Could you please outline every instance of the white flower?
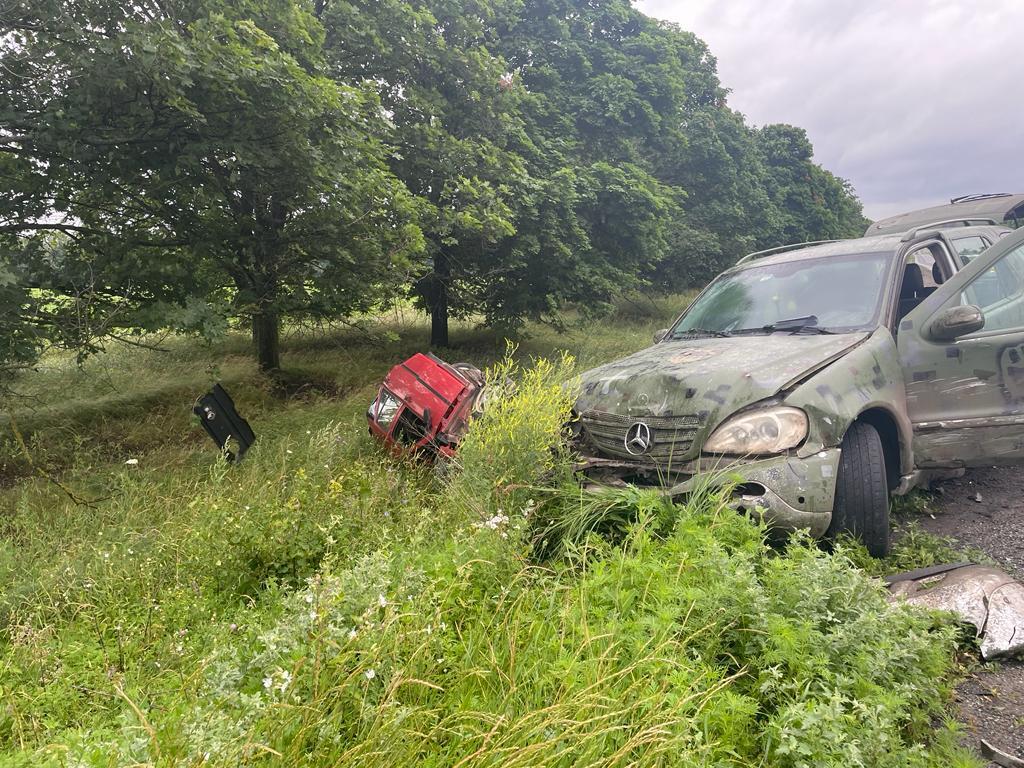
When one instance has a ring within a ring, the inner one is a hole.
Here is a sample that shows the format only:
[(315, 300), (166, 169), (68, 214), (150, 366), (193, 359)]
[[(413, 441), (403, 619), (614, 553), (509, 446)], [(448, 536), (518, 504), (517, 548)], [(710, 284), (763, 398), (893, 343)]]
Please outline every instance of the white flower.
[(500, 508), (497, 514), (482, 523), (482, 526), (494, 530), (498, 529), (501, 526), (508, 523), (509, 519), (506, 515), (502, 514)]
[(124, 462), (125, 464), (130, 466), (134, 466), (139, 464), (139, 460), (136, 458), (129, 458)]
[(367, 670), (364, 674), (367, 680), (373, 680), (376, 676), (375, 670), (371, 668)]
[(263, 679), (263, 685), (265, 689), (269, 690), (273, 685), (273, 678), (268, 676)]
[(382, 608), (386, 607), (389, 604), (386, 598), (383, 594), (379, 594), (378, 599), (378, 605)]
[(353, 640), (357, 637), (357, 632), (355, 628), (351, 628), (347, 635), (347, 636), (349, 640)]

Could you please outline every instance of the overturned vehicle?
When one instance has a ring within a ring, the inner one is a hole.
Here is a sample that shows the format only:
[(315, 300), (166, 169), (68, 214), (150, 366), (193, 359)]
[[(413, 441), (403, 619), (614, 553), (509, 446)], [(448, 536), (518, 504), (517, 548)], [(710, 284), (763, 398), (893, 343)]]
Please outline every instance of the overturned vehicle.
[(481, 409), (486, 395), (483, 375), (480, 370), (467, 363), (449, 364), (431, 354), (418, 353), (390, 370), (366, 414), (370, 433), (398, 452), (424, 453), (430, 456), (450, 457), (468, 428), (468, 423)]
[[(710, 476), (735, 481), (736, 509), (766, 518), (780, 529), (806, 528), (819, 537), (848, 532), (862, 539), (872, 555), (885, 556), (889, 546), (889, 497), (971, 466), (1024, 462), (1024, 231), (964, 220), (895, 234), (817, 244), (803, 244), (752, 254), (711, 282), (669, 329), (657, 333), (654, 346), (582, 374), (574, 428), (586, 475), (596, 482), (656, 485), (681, 498)], [(438, 453), (452, 452), (483, 386), (434, 358), (426, 359), (451, 390), (435, 386), (424, 370), (394, 370), (368, 413), (371, 431), (391, 441), (424, 446), (434, 441)], [(961, 253), (952, 240), (975, 236), (987, 246), (978, 253)], [(417, 439), (396, 437), (403, 412), (415, 422)]]

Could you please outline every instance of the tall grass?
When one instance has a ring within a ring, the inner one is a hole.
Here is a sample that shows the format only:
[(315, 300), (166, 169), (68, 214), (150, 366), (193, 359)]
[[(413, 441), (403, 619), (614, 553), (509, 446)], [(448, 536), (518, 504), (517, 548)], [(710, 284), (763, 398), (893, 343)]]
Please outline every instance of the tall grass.
[[(572, 396), (573, 363), (567, 357), (528, 361), (544, 344), (541, 329), (512, 359), (497, 362), (491, 381), (515, 381), (472, 428), (456, 463), (442, 475), (419, 463), (393, 460), (367, 438), (362, 416), (376, 376), (395, 349), (365, 349), (364, 381), (345, 370), (347, 397), (336, 388), (281, 401), (258, 379), (238, 378), (235, 393), (260, 436), (243, 463), (228, 467), (205, 442), (140, 443), (127, 466), (115, 436), (128, 426), (106, 412), (110, 441), (89, 442), (91, 426), (82, 425), (83, 456), (47, 443), (48, 429), (35, 422), (33, 452), (52, 451), (67, 486), (109, 498), (84, 507), (42, 478), (22, 480), (4, 491), (0, 561), (0, 748), (10, 765), (617, 766), (913, 766), (974, 765), (942, 725), (954, 674), (955, 631), (941, 620), (886, 601), (885, 592), (841, 551), (827, 555), (800, 538), (782, 555), (765, 544), (763, 528), (734, 514), (710, 491), (677, 506), (653, 490), (619, 489), (581, 495), (560, 433)], [(643, 345), (651, 328), (644, 324), (595, 328), (574, 342), (586, 363)], [(500, 346), (481, 339), (474, 361), (501, 354)], [(323, 375), (338, 359), (309, 357), (306, 365)]]

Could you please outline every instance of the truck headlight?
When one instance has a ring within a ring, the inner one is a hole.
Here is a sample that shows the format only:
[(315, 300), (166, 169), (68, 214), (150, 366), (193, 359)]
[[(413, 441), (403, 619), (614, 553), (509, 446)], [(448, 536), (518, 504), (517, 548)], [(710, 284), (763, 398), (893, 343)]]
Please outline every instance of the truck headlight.
[(710, 453), (738, 455), (778, 453), (797, 446), (806, 438), (808, 430), (807, 415), (801, 409), (785, 406), (776, 406), (744, 413), (730, 418), (717, 428), (704, 445), (703, 450)]
[(377, 400), (371, 407), (375, 420), (382, 428), (387, 429), (391, 424), (398, 412), (401, 406), (401, 402), (396, 397), (386, 390), (382, 389)]

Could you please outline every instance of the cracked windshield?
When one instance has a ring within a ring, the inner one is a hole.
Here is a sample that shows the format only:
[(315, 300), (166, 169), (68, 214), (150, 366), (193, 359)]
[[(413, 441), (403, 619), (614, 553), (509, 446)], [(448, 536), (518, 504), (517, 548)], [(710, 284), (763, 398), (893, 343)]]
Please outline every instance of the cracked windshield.
[(871, 325), (877, 318), (891, 256), (883, 252), (811, 259), (753, 267), (721, 276), (696, 301), (673, 330), (672, 336), (676, 337), (694, 332), (732, 332), (758, 330), (791, 330), (803, 328), (837, 331), (861, 329)]

